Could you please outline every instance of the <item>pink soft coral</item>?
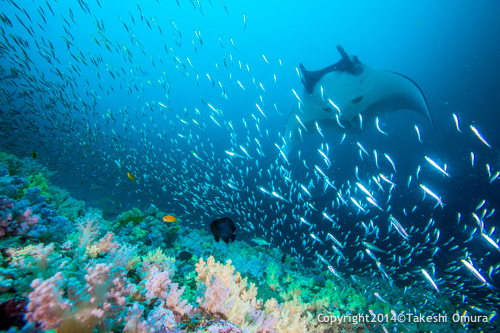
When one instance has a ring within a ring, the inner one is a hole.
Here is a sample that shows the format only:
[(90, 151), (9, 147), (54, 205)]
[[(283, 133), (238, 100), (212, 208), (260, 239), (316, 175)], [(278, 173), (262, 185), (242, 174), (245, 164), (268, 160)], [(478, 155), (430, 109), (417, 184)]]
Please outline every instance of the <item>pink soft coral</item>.
[(90, 246), (87, 246), (87, 248), (86, 252), (91, 258), (95, 258), (102, 254), (110, 253), (112, 250), (117, 249), (120, 245), (119, 243), (115, 241), (113, 232), (108, 232), (107, 234), (96, 243)]
[[(89, 300), (90, 308), (94, 307), (96, 308), (94, 314), (96, 317), (101, 318), (105, 311), (107, 317), (116, 317), (121, 310), (123, 310), (127, 302), (125, 295), (127, 295), (124, 276), (125, 272), (121, 272), (113, 275), (111, 271), (113, 267), (112, 264), (98, 264), (94, 267), (88, 268), (88, 273), (85, 277), (86, 284), (87, 286), (85, 290), (87, 294), (91, 295)], [(107, 288), (107, 293), (103, 293)]]
[(44, 330), (56, 329), (63, 319), (64, 315), (73, 304), (63, 298), (63, 291), (59, 288), (63, 280), (63, 275), (59, 272), (52, 277), (44, 281), (37, 279), (32, 281), (31, 286), (34, 290), (29, 295), (30, 301), (27, 308), (26, 320), (33, 322), (38, 322)]
[(220, 313), (227, 314), (229, 309), (233, 303), (230, 299), (231, 290), (230, 286), (226, 286), (223, 280), (218, 276), (214, 276), (209, 286), (205, 290), (203, 297), (197, 299), (200, 307), (209, 313)]
[(12, 209), (13, 207), (13, 202), (6, 197), (1, 197), (0, 200), (0, 210), (3, 211), (7, 209)]
[(31, 228), (39, 222), (39, 217), (32, 214), (31, 208), (26, 209), (23, 213), (19, 214), (13, 215), (12, 211), (10, 211), (13, 207), (13, 202), (7, 198), (3, 197), (0, 200), (0, 238), (9, 235), (22, 235), (26, 234), (29, 230)]
[(32, 226), (36, 225), (39, 221), (39, 217), (37, 216), (32, 216), (32, 213), (30, 208), (28, 208), (23, 214), (16, 216), (16, 219), (18, 223), (18, 234), (22, 235), (26, 233)]
[(0, 237), (4, 237), (7, 233), (11, 224), (12, 219), (12, 215), (9, 213), (5, 213), (3, 217), (0, 214)]
[(186, 300), (182, 300), (181, 297), (185, 289), (184, 285), (181, 289), (177, 283), (171, 283), (168, 272), (159, 272), (158, 267), (152, 267), (150, 271), (150, 278), (145, 282), (146, 294), (146, 298), (149, 299), (157, 298), (165, 301), (165, 307), (176, 312), (181, 316), (192, 311), (192, 307)]
[(150, 332), (147, 322), (143, 318), (142, 320), (142, 315), (144, 311), (144, 307), (139, 304), (138, 302), (134, 302), (133, 306), (128, 308), (128, 313), (125, 319), (125, 324), (123, 332), (128, 333), (143, 333)]
[(129, 307), (128, 313), (125, 319), (125, 324), (123, 332), (128, 333), (144, 333), (167, 332), (174, 332), (177, 323), (173, 311), (164, 307), (164, 302), (160, 302), (154, 309), (150, 311), (147, 320), (142, 319), (142, 315), (144, 311), (144, 307), (135, 301), (132, 307)]
[(64, 278), (61, 272), (43, 282), (38, 279), (32, 282), (33, 292), (29, 296), (28, 312), (26, 316), (27, 320), (41, 324), (44, 329), (57, 328), (58, 333), (71, 332), (92, 332), (98, 324), (100, 331), (110, 331), (110, 328), (121, 321), (121, 314), (125, 309), (129, 290), (126, 286), (127, 282), (124, 271), (116, 268), (111, 264), (99, 264), (88, 269), (85, 278), (86, 284), (85, 293), (80, 294), (70, 288), (67, 293), (74, 298), (74, 302), (64, 299), (61, 287)]
[(5, 197), (0, 197), (0, 237), (4, 237), (7, 233), (9, 231), (9, 227), (11, 226), (12, 219), (12, 215), (10, 211), (13, 207), (13, 202), (7, 198)]

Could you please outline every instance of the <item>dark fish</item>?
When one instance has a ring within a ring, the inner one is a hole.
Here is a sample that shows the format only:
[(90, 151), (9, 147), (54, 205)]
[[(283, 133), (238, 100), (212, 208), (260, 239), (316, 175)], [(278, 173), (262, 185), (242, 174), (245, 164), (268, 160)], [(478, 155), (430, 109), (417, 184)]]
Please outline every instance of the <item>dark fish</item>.
[(235, 233), (236, 228), (232, 220), (228, 218), (221, 218), (223, 219), (218, 219), (214, 221), (210, 224), (210, 229), (213, 234), (216, 241), (218, 242), (220, 237), (228, 244), (230, 239), (234, 242), (235, 238)]
[(187, 261), (191, 259), (192, 258), (192, 254), (190, 252), (186, 251), (183, 251), (178, 254), (177, 259), (180, 261)]
[(37, 154), (34, 150), (32, 153), (32, 158), (35, 159), (37, 158)]

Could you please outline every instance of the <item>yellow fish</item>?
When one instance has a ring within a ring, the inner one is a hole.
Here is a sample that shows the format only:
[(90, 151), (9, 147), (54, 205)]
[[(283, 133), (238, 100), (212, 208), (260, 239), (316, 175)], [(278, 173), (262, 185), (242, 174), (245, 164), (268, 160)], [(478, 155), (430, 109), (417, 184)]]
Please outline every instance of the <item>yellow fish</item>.
[(168, 222), (177, 222), (177, 218), (171, 215), (167, 215), (163, 217), (163, 221)]
[(136, 180), (134, 176), (129, 172), (127, 172), (127, 174), (128, 178), (132, 180), (133, 181), (135, 181)]

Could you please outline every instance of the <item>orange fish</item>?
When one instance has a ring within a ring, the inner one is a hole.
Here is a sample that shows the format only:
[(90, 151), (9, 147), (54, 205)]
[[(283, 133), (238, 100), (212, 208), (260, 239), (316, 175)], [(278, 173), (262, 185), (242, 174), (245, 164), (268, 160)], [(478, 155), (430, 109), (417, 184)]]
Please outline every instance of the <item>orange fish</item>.
[(129, 172), (127, 172), (127, 174), (128, 178), (132, 180), (133, 181), (135, 181), (136, 180), (134, 176)]
[(163, 217), (163, 221), (168, 222), (177, 222), (177, 218), (171, 215), (167, 215)]

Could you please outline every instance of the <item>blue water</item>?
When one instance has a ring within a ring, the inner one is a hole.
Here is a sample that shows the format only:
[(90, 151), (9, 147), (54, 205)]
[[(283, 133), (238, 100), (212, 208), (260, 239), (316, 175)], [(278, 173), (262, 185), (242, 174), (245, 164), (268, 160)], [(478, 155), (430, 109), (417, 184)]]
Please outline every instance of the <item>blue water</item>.
[[(470, 295), (470, 304), (493, 308), (499, 296), (481, 284), (459, 261), (468, 255), (491, 284), (500, 287), (498, 268), (489, 276), (488, 269), (500, 262), (500, 253), (482, 238), (479, 230), (471, 242), (464, 243), (478, 226), (471, 214), (484, 198), (488, 212), (500, 206), (500, 180), (489, 181), (500, 168), (498, 124), (499, 102), (500, 6), (498, 2), (442, 1), (382, 1), (317, 1), (311, 2), (226, 1), (227, 12), (219, 0), (199, 1), (204, 15), (195, 1), (146, 2), (104, 2), (88, 1), (89, 14), (76, 2), (49, 2), (55, 16), (45, 3), (17, 3), (26, 13), (5, 0), (0, 9), (13, 25), (2, 23), (1, 77), (5, 77), (13, 67), (21, 73), (15, 78), (2, 80), (0, 149), (26, 157), (36, 150), (39, 161), (58, 173), (53, 182), (70, 190), (73, 196), (102, 209), (111, 217), (135, 206), (144, 209), (153, 205), (179, 216), (186, 227), (207, 229), (213, 219), (229, 215), (239, 227), (237, 239), (263, 237), (309, 266), (326, 269), (315, 253), (335, 258), (332, 248), (313, 241), (311, 231), (325, 242), (328, 231), (345, 243), (344, 254), (352, 260), (346, 265), (334, 266), (345, 275), (357, 274), (382, 277), (370, 259), (356, 260), (365, 240), (391, 252), (380, 261), (391, 268), (391, 275), (399, 286), (427, 283), (419, 269), (434, 267), (442, 288), (460, 303), (460, 295)], [(420, 115), (404, 110), (382, 118), (381, 127), (390, 135), (384, 136), (373, 127), (359, 135), (349, 134), (340, 146), (341, 135), (314, 136), (300, 144), (285, 163), (275, 145), (281, 146), (285, 123), (297, 100), (291, 89), (301, 94), (303, 87), (297, 71), (299, 63), (314, 71), (338, 62), (337, 44), (366, 64), (406, 75), (419, 84), (429, 104), (436, 130)], [(350, 185), (352, 195), (356, 187), (355, 166), (363, 183), (380, 173), (394, 174), (393, 182), (397, 184), (382, 213), (367, 204), (368, 212), (360, 212), (352, 203), (338, 207), (336, 190), (329, 188), (325, 191), (323, 178), (314, 175), (314, 165), (320, 166), (344, 193)], [(406, 265), (389, 265), (391, 254), (405, 255), (400, 235), (388, 229), (388, 215), (395, 216), (412, 236), (410, 246), (423, 245)], [(436, 208), (429, 194), (424, 200), (421, 182), (439, 194), (446, 206)], [(451, 177), (445, 178), (424, 160), (424, 155), (447, 167)], [(496, 242), (498, 235), (490, 230), (500, 225), (496, 214), (484, 221), (486, 231)], [(444, 279), (447, 269), (458, 266), (463, 289), (450, 279)], [(440, 229), (439, 253), (431, 257), (433, 246), (426, 237), (429, 232), (434, 239), (435, 229)], [(322, 143), (329, 143), (330, 169), (317, 152)], [(381, 233), (366, 236), (361, 222), (368, 224), (374, 219)], [(484, 145), (468, 127), (473, 123), (493, 148)], [(282, 194), (290, 204), (263, 193), (259, 187)], [(336, 218), (337, 228), (320, 214), (325, 210)], [(312, 179), (311, 199), (296, 183), (308, 186)], [(377, 149), (382, 172), (373, 163), (373, 149)], [(360, 159), (359, 141), (371, 155)], [(457, 114), (463, 134), (457, 131), (452, 114)], [(393, 172), (384, 152), (395, 161), (397, 172)], [(13, 34), (28, 42), (22, 47), (14, 42)], [(312, 230), (300, 221), (300, 216), (316, 225)], [(419, 142), (413, 125), (418, 125), (423, 143)], [(230, 158), (226, 151), (237, 153), (244, 158)], [(423, 233), (430, 218), (436, 222)], [(419, 180), (415, 177), (419, 164), (422, 169)], [(134, 182), (127, 177), (127, 171), (137, 178)], [(471, 152), (475, 153), (475, 164), (471, 166)], [(33, 37), (19, 22), (32, 29)], [(241, 190), (230, 189), (228, 181)], [(413, 179), (410, 187), (406, 185), (411, 174)], [(266, 117), (259, 112), (256, 103), (261, 107)], [(416, 213), (409, 212), (417, 204)], [(277, 170), (281, 165), (287, 172)]]

